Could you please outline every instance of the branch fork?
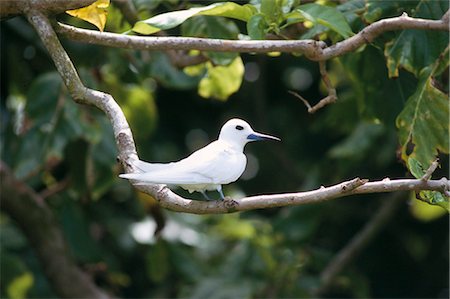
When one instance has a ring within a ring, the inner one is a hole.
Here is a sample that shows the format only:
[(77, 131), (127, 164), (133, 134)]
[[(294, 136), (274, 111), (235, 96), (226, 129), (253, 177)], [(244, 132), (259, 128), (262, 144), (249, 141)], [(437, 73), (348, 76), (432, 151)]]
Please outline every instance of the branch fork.
[(332, 84), (330, 79), (326, 70), (326, 65), (325, 61), (319, 61), (320, 73), (322, 77), (322, 80), (327, 88), (328, 94), (325, 98), (321, 99), (318, 103), (313, 106), (311, 106), (307, 100), (299, 94), (293, 91), (287, 91), (291, 94), (298, 98), (304, 103), (308, 110), (308, 112), (312, 114), (329, 104), (335, 103), (337, 99), (337, 94), (336, 90)]

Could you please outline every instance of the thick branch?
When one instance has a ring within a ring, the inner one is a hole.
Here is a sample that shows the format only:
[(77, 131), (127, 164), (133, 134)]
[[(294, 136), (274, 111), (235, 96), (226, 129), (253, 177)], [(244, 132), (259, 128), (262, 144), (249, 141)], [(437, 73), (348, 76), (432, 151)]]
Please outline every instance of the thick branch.
[(22, 182), (15, 179), (9, 169), (0, 161), (1, 209), (7, 213), (10, 217), (16, 221), (30, 241), (42, 265), (43, 270), (55, 289), (55, 291), (59, 296), (67, 298), (110, 298), (107, 294), (95, 286), (91, 278), (84, 273), (79, 268), (69, 255), (69, 250), (65, 241), (62, 233), (52, 212), (40, 196)]
[(75, 9), (87, 6), (93, 3), (96, 0), (66, 0), (62, 1), (58, 0), (0, 0), (0, 18), (9, 17), (16, 15), (23, 14), (32, 9), (41, 11), (46, 14), (56, 14), (65, 12), (67, 10)]
[(106, 46), (132, 49), (149, 50), (167, 50), (171, 49), (186, 50), (196, 49), (202, 51), (241, 52), (263, 53), (272, 52), (293, 52), (305, 54), (309, 59), (318, 61), (325, 60), (351, 52), (363, 45), (369, 43), (374, 39), (384, 32), (397, 30), (410, 29), (449, 31), (449, 21), (445, 14), (442, 20), (432, 20), (416, 18), (412, 18), (404, 14), (403, 16), (384, 19), (373, 23), (365, 28), (357, 34), (334, 45), (327, 47), (324, 42), (311, 40), (266, 40), (262, 41), (256, 40), (227, 40), (200, 38), (184, 37), (177, 37), (131, 36), (120, 34), (100, 32), (91, 30), (82, 29), (62, 24), (58, 24), (56, 29), (58, 33), (65, 37), (76, 41)]
[(291, 206), (315, 203), (334, 199), (356, 194), (377, 193), (401, 191), (428, 190), (438, 191), (444, 193), (450, 191), (450, 181), (445, 178), (438, 180), (404, 179), (393, 180), (385, 179), (381, 181), (370, 182), (358, 178), (329, 187), (322, 187), (312, 191), (254, 196), (239, 199), (220, 201), (212, 201), (206, 202), (186, 199), (177, 195), (165, 186), (157, 185), (151, 185), (147, 186), (137, 185), (135, 187), (142, 192), (150, 194), (156, 198), (162, 207), (175, 211), (197, 214), (212, 214), (225, 213), (286, 206)]
[[(220, 213), (304, 204), (328, 200), (353, 194), (385, 192), (392, 192), (402, 190), (435, 190), (448, 193), (450, 183), (447, 179), (437, 180), (386, 180), (368, 183), (364, 180), (356, 179), (336, 185), (312, 191), (306, 192), (256, 196), (236, 200), (214, 201), (210, 202), (194, 201), (180, 197), (163, 185), (135, 186), (140, 190), (153, 196), (159, 201), (162, 207), (175, 211), (199, 214)], [(62, 47), (47, 18), (38, 12), (27, 16), (35, 27), (53, 59), (58, 70), (74, 99), (80, 103), (94, 105), (107, 114), (113, 126), (119, 153), (119, 158), (123, 163), (127, 171), (132, 170), (133, 160), (138, 158), (130, 129), (120, 108), (110, 95), (89, 89), (83, 86), (67, 54)], [(175, 38), (150, 37), (144, 38), (132, 36), (115, 35), (110, 33), (100, 33), (100, 36), (118, 37), (123, 43), (119, 46), (126, 46), (131, 40), (138, 41), (143, 47), (147, 47), (146, 41), (152, 40), (154, 45), (158, 45), (158, 40), (167, 47), (172, 45), (166, 42)], [(218, 43), (237, 45), (231, 41), (212, 40)], [(65, 26), (59, 28), (68, 28), (77, 32), (82, 29)], [(97, 32), (85, 30), (83, 32), (97, 36)], [(299, 41), (304, 47), (311, 41)], [(257, 41), (250, 41), (250, 45), (262, 44)], [(199, 39), (186, 39), (192, 42), (197, 43)], [(282, 41), (267, 41), (272, 42), (284, 43)]]
[(33, 11), (26, 15), (29, 21), (34, 27), (38, 33), (44, 45), (47, 49), (51, 57), (69, 92), (75, 101), (81, 104), (85, 104), (95, 106), (104, 112), (107, 116), (112, 124), (116, 142), (121, 159), (124, 160), (131, 158), (136, 157), (136, 150), (131, 131), (124, 115), (120, 107), (115, 101), (111, 95), (98, 91), (87, 88), (82, 83), (72, 62), (62, 46), (51, 25), (47, 17), (40, 12)]

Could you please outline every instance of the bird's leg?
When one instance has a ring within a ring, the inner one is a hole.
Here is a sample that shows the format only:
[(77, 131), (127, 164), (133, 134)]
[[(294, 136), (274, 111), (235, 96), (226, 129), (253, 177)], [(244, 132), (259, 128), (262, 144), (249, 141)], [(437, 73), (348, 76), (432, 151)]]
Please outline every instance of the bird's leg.
[(219, 193), (221, 197), (221, 200), (225, 200), (225, 197), (222, 190), (222, 186), (220, 184), (217, 188), (217, 190)]
[(211, 199), (206, 193), (206, 191), (201, 191), (201, 193), (205, 198), (207, 200), (211, 200)]

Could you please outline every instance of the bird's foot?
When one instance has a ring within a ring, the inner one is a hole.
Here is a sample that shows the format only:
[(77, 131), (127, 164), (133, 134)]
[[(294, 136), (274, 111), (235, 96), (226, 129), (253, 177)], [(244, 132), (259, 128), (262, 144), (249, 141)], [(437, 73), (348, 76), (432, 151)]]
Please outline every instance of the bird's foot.
[(239, 204), (239, 203), (231, 198), (232, 197), (226, 196), (223, 200), (224, 206), (228, 209), (232, 209), (236, 208)]

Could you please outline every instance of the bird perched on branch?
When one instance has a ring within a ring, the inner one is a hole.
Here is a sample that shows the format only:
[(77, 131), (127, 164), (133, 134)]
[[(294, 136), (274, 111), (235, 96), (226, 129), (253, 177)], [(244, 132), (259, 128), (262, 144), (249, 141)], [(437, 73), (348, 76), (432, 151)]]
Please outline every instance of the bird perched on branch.
[(246, 144), (251, 141), (268, 140), (274, 140), (281, 141), (277, 137), (255, 132), (247, 122), (243, 120), (234, 118), (226, 122), (221, 129), (218, 139), (204, 147), (196, 151), (186, 158), (176, 162), (168, 163), (150, 163), (139, 160), (135, 161), (132, 165), (141, 172), (118, 175), (122, 178), (138, 181), (138, 184), (156, 184), (177, 185), (187, 190), (191, 193), (195, 191), (202, 193), (205, 198), (209, 199), (205, 191), (217, 190), (223, 200), (222, 185), (236, 181), (242, 174), (246, 168), (247, 159), (243, 151)]

